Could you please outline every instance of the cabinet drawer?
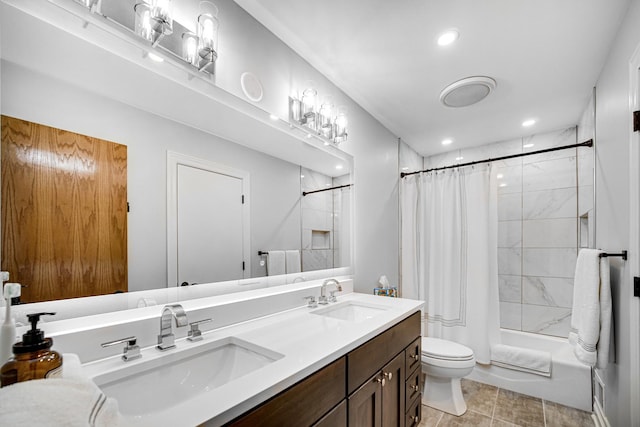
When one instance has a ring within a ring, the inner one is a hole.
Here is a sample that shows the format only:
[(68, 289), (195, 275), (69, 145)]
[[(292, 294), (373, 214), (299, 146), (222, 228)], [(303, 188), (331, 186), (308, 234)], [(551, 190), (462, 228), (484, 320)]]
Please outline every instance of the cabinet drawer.
[(423, 388), (422, 378), (423, 374), (421, 369), (416, 369), (413, 373), (406, 381), (406, 389), (405, 393), (406, 399), (406, 407), (409, 408), (415, 399), (420, 396)]
[(418, 426), (421, 420), (421, 412), (422, 408), (421, 399), (416, 399), (412, 405), (408, 410), (406, 414), (405, 423), (405, 427), (414, 427)]
[(401, 352), (409, 345), (420, 336), (420, 312), (416, 312), (411, 316), (372, 339), (354, 350), (348, 354), (347, 388), (348, 394), (352, 393), (384, 366), (388, 361), (392, 359)]
[(408, 379), (412, 375), (413, 371), (418, 368), (421, 364), (421, 337), (418, 338), (408, 346), (405, 353), (406, 357), (406, 362), (405, 360), (406, 368), (406, 374)]
[(346, 398), (345, 388), (346, 358), (343, 357), (313, 374), (268, 401), (228, 424), (235, 427), (240, 426), (254, 427), (259, 425), (264, 427), (271, 426), (277, 427), (294, 424), (300, 426), (310, 426)]
[[(326, 415), (319, 421), (312, 427), (347, 427), (347, 401), (345, 398), (339, 405)], [(291, 425), (295, 424), (295, 420), (291, 420)]]

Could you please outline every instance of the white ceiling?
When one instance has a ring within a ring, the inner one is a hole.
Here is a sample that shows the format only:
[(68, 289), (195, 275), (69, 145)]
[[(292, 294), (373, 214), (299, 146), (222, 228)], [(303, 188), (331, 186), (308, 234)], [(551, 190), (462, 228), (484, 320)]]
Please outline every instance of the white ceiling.
[[(628, 5), (629, 0), (396, 0), (235, 0), (238, 4), (279, 37), (394, 133), (423, 155), (494, 142), (575, 125), (586, 105)], [(488, 98), (472, 106), (455, 109), (439, 104), (439, 93), (447, 85), (463, 77), (485, 74), (497, 80), (497, 88)], [(457, 28), (461, 36), (455, 44), (445, 47), (436, 45), (438, 34), (450, 28)], [(537, 118), (537, 124), (530, 128), (522, 128), (521, 123), (528, 118)], [(454, 144), (443, 148), (441, 140), (452, 137)]]

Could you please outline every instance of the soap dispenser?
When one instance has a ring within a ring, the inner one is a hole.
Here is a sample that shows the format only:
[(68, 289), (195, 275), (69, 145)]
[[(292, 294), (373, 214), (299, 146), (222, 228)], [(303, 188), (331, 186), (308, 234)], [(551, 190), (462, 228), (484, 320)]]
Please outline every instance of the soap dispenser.
[(44, 334), (41, 330), (37, 329), (37, 323), (42, 315), (55, 315), (55, 313), (36, 313), (27, 315), (28, 319), (31, 324), (31, 329), (24, 334), (22, 341), (14, 344), (12, 348), (14, 355), (9, 361), (4, 364), (0, 370), (0, 375), (1, 387), (7, 386), (16, 383), (30, 380), (57, 377), (61, 376), (62, 370), (62, 356), (57, 352), (50, 350), (53, 343), (52, 338), (45, 338)]

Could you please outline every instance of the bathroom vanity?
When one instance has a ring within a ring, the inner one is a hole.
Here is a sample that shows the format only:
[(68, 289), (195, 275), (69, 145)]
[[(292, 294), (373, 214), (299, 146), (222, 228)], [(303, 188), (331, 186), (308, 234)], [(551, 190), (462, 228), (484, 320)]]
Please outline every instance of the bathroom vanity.
[[(253, 425), (384, 426), (411, 426), (419, 424), (422, 392), (420, 361), (420, 301), (352, 293), (340, 295), (337, 302), (309, 308), (300, 295), (317, 294), (317, 288), (305, 283), (301, 288), (277, 295), (279, 300), (289, 298), (296, 306), (261, 317), (203, 330), (201, 342), (187, 341), (182, 327), (176, 338), (176, 348), (162, 352), (142, 341), (141, 358), (125, 363), (118, 354), (84, 363), (83, 370), (108, 396), (117, 398), (122, 415), (140, 425), (210, 425), (249, 426)], [(182, 303), (191, 321), (207, 315), (206, 310), (189, 308), (190, 300)], [(237, 304), (264, 304), (262, 297)], [(219, 306), (212, 308), (214, 318), (225, 309)], [(152, 320), (156, 329), (159, 318)]]

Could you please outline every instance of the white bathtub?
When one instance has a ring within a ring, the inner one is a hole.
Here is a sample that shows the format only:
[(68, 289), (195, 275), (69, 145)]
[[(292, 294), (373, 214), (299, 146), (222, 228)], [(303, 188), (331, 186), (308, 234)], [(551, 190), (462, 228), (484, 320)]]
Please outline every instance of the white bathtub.
[(502, 344), (547, 351), (551, 352), (552, 356), (551, 378), (490, 365), (477, 364), (468, 379), (551, 401), (590, 412), (592, 411), (592, 399), (591, 368), (578, 361), (575, 357), (567, 339), (503, 329), (501, 333)]

